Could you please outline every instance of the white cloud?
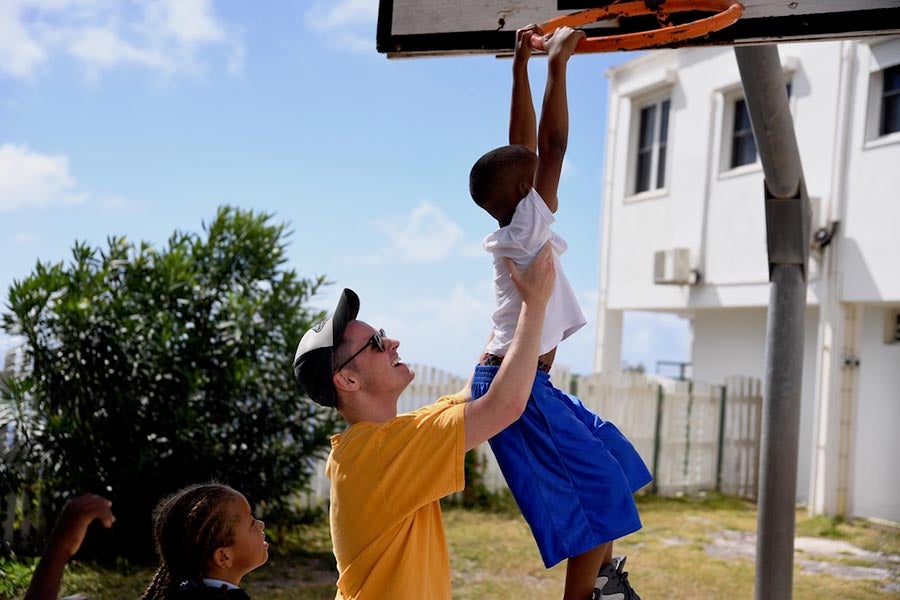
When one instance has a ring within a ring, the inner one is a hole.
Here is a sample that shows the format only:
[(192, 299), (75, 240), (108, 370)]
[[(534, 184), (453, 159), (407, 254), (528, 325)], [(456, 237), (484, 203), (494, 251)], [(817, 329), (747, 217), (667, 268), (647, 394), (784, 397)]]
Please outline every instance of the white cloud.
[(364, 53), (376, 50), (376, 40), (373, 32), (371, 36), (364, 36), (359, 34), (349, 33), (342, 33), (336, 38), (334, 46), (344, 49), (359, 53)]
[(336, 2), (317, 2), (306, 12), (306, 21), (311, 29), (325, 32), (339, 30), (344, 30), (350, 27), (362, 25), (369, 25), (377, 22), (378, 6), (378, 0), (340, 0)]
[(408, 217), (397, 222), (386, 220), (378, 221), (379, 228), (387, 233), (394, 246), (407, 261), (414, 262), (431, 262), (446, 258), (450, 251), (462, 237), (462, 230), (456, 223), (449, 219), (441, 209), (428, 202), (421, 202)]
[(74, 58), (85, 67), (90, 77), (96, 77), (104, 70), (125, 65), (132, 65), (167, 73), (203, 71), (200, 53), (211, 48), (223, 50), (229, 72), (239, 71), (243, 64), (243, 47), (238, 35), (224, 26), (216, 16), (211, 0), (160, 0), (153, 2), (136, 3), (125, 0), (8, 0), (0, 3), (0, 72), (14, 78), (30, 78), (54, 53), (64, 53)]
[[(51, 206), (69, 206), (83, 204), (89, 200), (102, 208), (110, 210), (141, 210), (141, 205), (118, 196), (108, 194), (99, 197), (80, 188), (75, 177), (70, 171), (69, 158), (60, 154), (50, 155), (31, 150), (28, 146), (7, 143), (0, 146), (0, 213), (30, 208), (45, 208)], [(22, 243), (40, 240), (31, 234), (24, 232), (17, 235), (16, 241)]]
[(465, 240), (462, 228), (452, 220), (438, 207), (427, 201), (422, 201), (408, 214), (375, 220), (375, 227), (382, 232), (388, 243), (388, 247), (361, 260), (362, 264), (382, 264), (388, 262), (427, 263), (442, 261), (454, 255), (473, 256), (474, 242)]
[(147, 8), (148, 25), (159, 27), (163, 33), (176, 40), (181, 46), (188, 46), (196, 44), (218, 43), (227, 40), (226, 33), (213, 14), (211, 0), (166, 0), (158, 3), (150, 3)]
[(146, 67), (161, 69), (166, 69), (166, 61), (157, 51), (139, 48), (125, 41), (114, 32), (108, 29), (90, 27), (74, 33), (68, 45), (69, 52), (87, 66), (92, 73), (107, 69), (123, 64), (131, 63)]
[(378, 0), (339, 0), (330, 2), (316, 1), (306, 13), (305, 20), (308, 28), (321, 34), (327, 34), (326, 43), (332, 47), (359, 53), (371, 52), (375, 50), (375, 26), (378, 14)]
[(59, 204), (78, 204), (86, 200), (86, 194), (78, 191), (76, 181), (70, 172), (68, 158), (62, 155), (47, 155), (32, 151), (25, 145), (7, 144), (0, 146), (0, 212), (10, 211), (25, 207), (43, 207)]
[(140, 211), (145, 207), (139, 203), (128, 200), (119, 196), (111, 195), (106, 195), (97, 199), (96, 203), (104, 209), (122, 211)]
[(471, 241), (463, 242), (460, 246), (460, 254), (465, 257), (470, 258), (484, 258), (490, 255), (485, 251), (482, 240)]
[(18, 17), (18, 5), (14, 2), (0, 2), (0, 72), (15, 78), (27, 78), (46, 59), (46, 52), (24, 26)]
[(29, 232), (17, 232), (13, 237), (13, 242), (17, 244), (28, 244), (42, 242), (43, 238), (36, 234)]
[(577, 175), (578, 171), (577, 167), (568, 159), (564, 159), (561, 171), (561, 177), (570, 178)]
[[(491, 325), (491, 316), (493, 309), (493, 288), (490, 279), (472, 284), (456, 284), (449, 290), (433, 296), (415, 296), (405, 300), (396, 298), (376, 298), (366, 299), (372, 304), (368, 307), (366, 319), (380, 327), (384, 327), (389, 336), (401, 340), (400, 355), (405, 361), (436, 367), (461, 376), (468, 376), (487, 340)], [(378, 305), (382, 300), (390, 302), (387, 306)]]

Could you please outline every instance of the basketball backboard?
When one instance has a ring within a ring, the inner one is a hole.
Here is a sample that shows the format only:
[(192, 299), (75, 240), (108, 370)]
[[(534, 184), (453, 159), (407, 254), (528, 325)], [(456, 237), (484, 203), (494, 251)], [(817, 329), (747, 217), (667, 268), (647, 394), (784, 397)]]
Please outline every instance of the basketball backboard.
[[(377, 50), (391, 57), (461, 54), (502, 54), (513, 50), (515, 30), (530, 23), (542, 24), (553, 18), (585, 9), (613, 5), (625, 0), (380, 0), (377, 37)], [(851, 38), (900, 32), (900, 0), (741, 0), (743, 14), (734, 24), (696, 39), (664, 44), (668, 46), (733, 44), (737, 45), (805, 40)], [(638, 32), (658, 28), (657, 19), (652, 15), (610, 19), (583, 26), (589, 37)], [(711, 16), (709, 10), (672, 14), (671, 21), (677, 24)], [(665, 9), (667, 4), (685, 4), (685, 0), (642, 0), (650, 9)]]

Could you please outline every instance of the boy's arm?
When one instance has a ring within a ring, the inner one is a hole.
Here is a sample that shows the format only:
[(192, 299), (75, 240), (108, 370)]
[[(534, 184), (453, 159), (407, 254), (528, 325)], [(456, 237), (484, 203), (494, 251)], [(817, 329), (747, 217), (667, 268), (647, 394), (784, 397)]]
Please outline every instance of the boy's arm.
[(537, 153), (537, 143), (536, 120), (528, 75), (527, 67), (531, 52), (530, 40), (533, 34), (543, 35), (539, 26), (532, 24), (516, 32), (516, 45), (513, 63), (513, 79), (511, 100), (509, 134), (509, 143), (522, 145), (527, 147)]
[(505, 259), (512, 279), (522, 297), (523, 303), (512, 343), (487, 393), (479, 399), (467, 403), (464, 410), (465, 448), (469, 450), (488, 440), (518, 419), (524, 411), (532, 388), (538, 358), (540, 338), (546, 305), (552, 289), (555, 275), (552, 250), (549, 241), (525, 271), (520, 271), (511, 259)]
[(551, 212), (556, 212), (558, 205), (557, 193), (568, 136), (568, 114), (566, 84), (566, 73), (567, 61), (574, 51), (576, 44), (585, 37), (584, 32), (565, 27), (556, 30), (547, 42), (548, 54), (548, 73), (538, 133), (538, 161), (533, 185), (545, 202)]

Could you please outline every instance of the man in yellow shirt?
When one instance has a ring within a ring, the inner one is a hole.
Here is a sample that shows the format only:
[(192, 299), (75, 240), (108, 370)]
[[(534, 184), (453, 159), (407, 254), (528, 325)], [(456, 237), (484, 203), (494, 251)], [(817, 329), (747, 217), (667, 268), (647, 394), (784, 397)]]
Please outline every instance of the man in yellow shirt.
[(400, 343), (357, 318), (360, 300), (353, 291), (345, 288), (333, 316), (305, 333), (298, 346), (294, 361), (295, 377), (310, 398), (322, 405), (334, 407), (349, 424), (345, 431), (332, 437), (332, 447), (326, 469), (331, 482), (330, 522), (333, 547), (339, 572), (337, 600), (447, 600), (451, 599), (450, 566), (439, 502), (440, 498), (464, 488), (464, 453), (491, 438), (517, 419), (523, 412), (532, 387), (546, 305), (555, 277), (551, 250), (548, 244), (523, 272), (509, 261), (510, 275), (524, 301), (513, 342), (487, 394), (472, 402), (468, 385), (458, 393), (411, 413), (397, 414), (398, 397), (415, 376), (396, 353)]

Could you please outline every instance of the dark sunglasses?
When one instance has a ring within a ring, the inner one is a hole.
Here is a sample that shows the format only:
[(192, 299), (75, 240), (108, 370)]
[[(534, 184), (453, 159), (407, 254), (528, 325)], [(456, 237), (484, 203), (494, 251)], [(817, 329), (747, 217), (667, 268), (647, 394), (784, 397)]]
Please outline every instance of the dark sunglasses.
[(335, 374), (348, 364), (356, 357), (371, 346), (374, 346), (377, 350), (381, 352), (385, 351), (384, 339), (386, 335), (384, 329), (379, 329), (366, 343), (366, 344), (351, 356), (340, 364), (334, 371)]

